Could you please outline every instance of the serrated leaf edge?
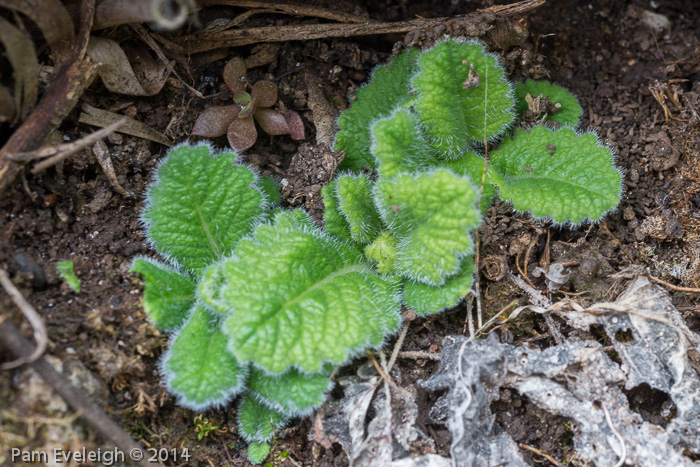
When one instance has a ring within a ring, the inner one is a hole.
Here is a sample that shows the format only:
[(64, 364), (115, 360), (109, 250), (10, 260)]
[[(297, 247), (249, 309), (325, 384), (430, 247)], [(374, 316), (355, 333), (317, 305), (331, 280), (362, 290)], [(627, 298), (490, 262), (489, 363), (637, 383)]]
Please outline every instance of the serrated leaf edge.
[[(153, 201), (150, 195), (151, 191), (160, 181), (159, 173), (161, 166), (169, 160), (171, 153), (184, 146), (194, 149), (203, 146), (207, 147), (209, 157), (214, 158), (223, 153), (232, 154), (236, 157), (232, 167), (245, 167), (253, 174), (253, 181), (248, 185), (260, 192), (261, 198), (261, 207), (263, 211), (270, 208), (270, 202), (269, 198), (261, 186), (259, 181), (261, 176), (256, 168), (248, 164), (243, 164), (238, 162), (240, 154), (233, 149), (218, 149), (214, 147), (212, 143), (206, 140), (199, 141), (192, 145), (189, 140), (183, 142), (170, 148), (165, 157), (161, 158), (157, 163), (151, 174), (152, 179), (148, 184), (144, 192), (146, 200), (139, 216), (138, 221), (144, 232), (145, 243), (149, 249), (156, 252), (170, 264), (178, 269), (188, 271), (192, 275), (190, 271), (182, 266), (172, 255), (160, 253), (156, 248), (155, 241), (149, 238), (147, 233), (150, 229), (151, 223), (144, 215), (153, 205)], [(254, 231), (261, 224), (265, 223), (264, 215), (253, 220), (251, 224), (251, 230)]]
[[(238, 433), (247, 443), (267, 443), (274, 438), (275, 433), (277, 430), (285, 428), (289, 422), (291, 417), (286, 416), (283, 412), (278, 411), (275, 408), (268, 405), (253, 396), (250, 391), (246, 391), (237, 403), (236, 412), (236, 424), (238, 428)], [(240, 415), (241, 411), (240, 408), (244, 401), (246, 396), (250, 397), (257, 401), (262, 403), (270, 409), (277, 411), (280, 415), (286, 419), (275, 426), (275, 430), (268, 436), (264, 438), (261, 437), (251, 436), (239, 427), (241, 427)]]
[[(309, 408), (303, 410), (298, 408), (297, 404), (293, 403), (289, 410), (284, 408), (280, 403), (271, 400), (263, 396), (254, 390), (248, 388), (248, 394), (259, 402), (289, 418), (306, 417), (312, 413), (326, 401), (323, 401), (316, 405), (308, 407)], [(324, 395), (329, 393), (335, 386), (335, 383), (329, 377), (327, 386), (324, 390)], [(279, 378), (283, 377), (284, 373), (280, 374), (274, 375), (267, 375), (274, 378)]]
[[(193, 313), (199, 305), (198, 301), (192, 307), (186, 319), (181, 327), (171, 333), (168, 339), (166, 350), (161, 356), (158, 362), (158, 368), (162, 378), (163, 384), (169, 393), (176, 396), (177, 404), (193, 411), (198, 412), (202, 412), (211, 408), (215, 409), (220, 408), (228, 404), (245, 390), (249, 372), (248, 365), (241, 364), (241, 376), (237, 385), (230, 388), (219, 398), (214, 398), (207, 402), (199, 403), (189, 400), (186, 396), (175, 389), (172, 385), (172, 381), (176, 373), (168, 369), (166, 363), (172, 355), (175, 341), (184, 327), (188, 324)], [(216, 321), (208, 311), (207, 314), (212, 321)], [(206, 305), (202, 304), (200, 305), (206, 309)]]

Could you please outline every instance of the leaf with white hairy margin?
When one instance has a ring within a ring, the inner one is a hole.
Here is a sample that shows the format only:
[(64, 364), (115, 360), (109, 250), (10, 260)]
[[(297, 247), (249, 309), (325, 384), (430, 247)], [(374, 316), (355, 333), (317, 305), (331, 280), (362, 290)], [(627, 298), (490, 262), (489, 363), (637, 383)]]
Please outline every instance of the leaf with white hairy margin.
[(553, 130), (543, 126), (535, 126), (528, 132), (517, 129), (512, 138), (506, 138), (498, 149), (490, 153), (490, 163), (494, 171), (492, 182), (499, 186), (499, 194), (502, 199), (511, 202), (517, 211), (531, 212), (536, 219), (551, 217), (552, 221), (559, 224), (578, 224), (588, 220), (596, 223), (609, 211), (617, 206), (621, 197), (622, 174), (615, 166), (612, 151), (598, 141), (597, 136), (592, 133), (578, 134), (572, 127)]
[(287, 421), (287, 417), (257, 400), (248, 393), (242, 397), (237, 413), (238, 417), (238, 432), (248, 443), (266, 443), (272, 439), (274, 435), (275, 429), (283, 427)]
[(395, 270), (405, 278), (436, 286), (444, 284), (446, 279), (459, 271), (462, 258), (474, 250), (470, 231), (479, 227), (481, 219), (476, 207), (478, 195), (468, 177), (459, 176), (447, 169), (440, 168), (430, 172), (416, 175), (402, 174), (389, 181), (381, 180), (377, 182), (375, 190), (375, 203), (385, 223), (399, 241)]
[(193, 410), (201, 411), (211, 407), (217, 407), (226, 404), (243, 390), (248, 372), (247, 367), (239, 363), (227, 348), (228, 337), (223, 334), (217, 321), (212, 318), (202, 305), (196, 305), (184, 326), (174, 335), (169, 349), (162, 359), (162, 372), (165, 376), (165, 384), (169, 391), (177, 396), (179, 404)]
[(483, 137), (490, 141), (504, 132), (514, 119), (514, 102), (510, 83), (505, 79), (504, 72), (496, 57), (487, 53), (482, 44), (472, 41), (461, 42), (454, 40), (448, 40), (438, 44), (432, 49), (421, 54), (418, 60), (419, 70), (412, 80), (412, 85), (420, 96), (415, 107), (431, 145), (448, 159), (461, 156), (471, 144), (483, 142)]
[(292, 369), (279, 376), (271, 376), (260, 370), (253, 368), (248, 380), (248, 388), (257, 398), (284, 415), (290, 417), (306, 416), (325, 401), (326, 393), (332, 388), (333, 384), (329, 379), (329, 371), (312, 374), (308, 374)]
[(462, 260), (461, 268), (456, 274), (447, 279), (445, 283), (441, 286), (432, 286), (420, 282), (408, 281), (404, 283), (402, 299), (406, 306), (416, 312), (419, 317), (427, 316), (455, 306), (465, 297), (467, 296), (473, 283), (474, 275), (474, 259), (472, 254)]
[(230, 253), (240, 238), (250, 233), (256, 221), (260, 218), (267, 203), (256, 183), (257, 177), (247, 167), (236, 165), (236, 155), (227, 151), (212, 157), (208, 145), (191, 146), (183, 144), (172, 149), (166, 159), (159, 165), (154, 184), (149, 188), (143, 218), (147, 228), (146, 236), (160, 254), (198, 276), (205, 267)]
[(383, 229), (382, 222), (372, 200), (372, 188), (369, 179), (364, 175), (343, 175), (335, 179), (336, 202), (339, 209), (347, 221), (352, 240), (364, 245), (369, 244)]
[(226, 282), (222, 296), (235, 307), (233, 313), (225, 322), (224, 328), (230, 339), (229, 348), (241, 362), (251, 361), (269, 373), (279, 374), (293, 366), (309, 373), (319, 372), (325, 362), (339, 364), (356, 355), (365, 348), (380, 345), (388, 334), (394, 333), (400, 323), (397, 281), (383, 278), (372, 272), (358, 251), (350, 245), (338, 242), (315, 227), (284, 219), (294, 215), (284, 212), (277, 215), (276, 226), (260, 225), (253, 236), (240, 242), (233, 257), (226, 259), (223, 263)]
[(368, 84), (357, 90), (355, 97), (350, 108), (343, 112), (338, 120), (339, 131), (337, 135), (334, 150), (340, 150), (345, 151), (345, 157), (339, 168), (360, 171), (365, 166), (375, 166), (376, 162), (370, 151), (371, 138), (370, 133), (370, 128), (375, 121), (391, 114), (395, 108), (414, 98), (409, 92), (410, 84), (410, 78), (414, 70), (415, 62), (418, 53), (418, 49), (410, 49), (395, 56), (390, 63), (375, 69)]
[(185, 321), (195, 301), (195, 283), (189, 276), (181, 273), (174, 268), (162, 262), (143, 257), (134, 259), (131, 271), (144, 275), (145, 287), (143, 301), (143, 307), (149, 317), (159, 331), (169, 331), (179, 328)]

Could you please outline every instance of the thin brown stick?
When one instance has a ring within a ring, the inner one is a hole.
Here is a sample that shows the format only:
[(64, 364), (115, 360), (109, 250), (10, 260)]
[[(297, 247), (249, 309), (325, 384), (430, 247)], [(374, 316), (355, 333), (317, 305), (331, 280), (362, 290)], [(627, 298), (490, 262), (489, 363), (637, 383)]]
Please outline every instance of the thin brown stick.
[[(48, 341), (48, 337), (45, 325), (41, 317), (36, 310), (24, 297), (11, 281), (5, 270), (0, 269), (0, 283), (5, 290), (32, 326), (36, 342), (36, 346), (32, 352), (26, 356), (22, 356), (11, 362), (0, 364), (0, 370), (6, 370), (15, 368), (27, 363), (37, 360), (45, 351)], [(7, 318), (0, 316), (0, 321)]]
[(382, 369), (377, 361), (370, 351), (366, 351), (369, 357), (376, 369), (380, 375), (394, 390), (399, 391), (400, 389), (389, 377)]
[(399, 352), (403, 344), (405, 338), (407, 334), (409, 326), (409, 322), (405, 322), (402, 330), (392, 352), (390, 359), (387, 366), (387, 370), (390, 371), (395, 363)]
[(290, 2), (272, 2), (265, 0), (198, 0), (199, 7), (218, 5), (235, 6), (249, 8), (261, 8), (273, 13), (280, 13), (298, 16), (303, 16), (321, 18), (337, 21), (343, 23), (364, 23), (372, 20), (351, 14), (335, 11), (320, 7)]
[(524, 276), (527, 280), (528, 276), (527, 277), (528, 270), (528, 266), (531, 253), (534, 247), (538, 242), (539, 240), (539, 236), (538, 236), (530, 242), (526, 251), (523, 267), (524, 269)]
[(655, 277), (645, 271), (645, 275), (651, 280), (660, 284), (667, 288), (672, 290), (693, 293), (700, 293), (700, 289), (696, 288), (692, 288), (679, 286), (674, 285), (661, 279)]
[[(151, 457), (135, 442), (113, 421), (109, 418), (95, 405), (74, 387), (66, 377), (55, 370), (42, 356), (28, 364), (49, 385), (75, 410), (81, 413), (81, 418), (89, 424), (92, 428), (114, 444), (120, 450), (132, 459), (138, 459), (140, 453), (142, 460), (134, 463), (141, 466), (162, 465), (158, 463), (149, 463), (145, 460)], [(17, 358), (27, 358), (33, 351), (33, 345), (25, 339), (13, 323), (9, 319), (0, 320), (0, 340)]]
[(549, 455), (535, 448), (525, 444), (521, 443), (520, 442), (519, 446), (524, 449), (534, 453), (543, 457), (553, 464), (554, 465), (558, 467), (563, 467), (563, 465), (555, 459)]
[(179, 45), (186, 47), (190, 53), (197, 53), (224, 47), (233, 47), (264, 42), (281, 42), (295, 40), (306, 40), (337, 37), (345, 37), (408, 32), (413, 30), (447, 26), (448, 30), (452, 28), (463, 28), (467, 26), (492, 22), (494, 18), (501, 19), (521, 15), (544, 4), (547, 0), (526, 0), (508, 5), (500, 5), (476, 12), (468, 15), (451, 18), (418, 19), (391, 23), (381, 22), (373, 22), (366, 20), (362, 23), (346, 24), (315, 24), (284, 26), (261, 27), (231, 30), (227, 30), (208, 35), (205, 40), (198, 34), (186, 36), (175, 41)]

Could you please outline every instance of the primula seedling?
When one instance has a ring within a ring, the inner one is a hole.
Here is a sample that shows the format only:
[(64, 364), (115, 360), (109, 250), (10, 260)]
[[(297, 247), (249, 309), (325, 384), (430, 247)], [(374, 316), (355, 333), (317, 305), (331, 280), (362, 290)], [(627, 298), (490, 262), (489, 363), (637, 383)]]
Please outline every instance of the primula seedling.
[(258, 81), (252, 85), (250, 94), (247, 90), (247, 69), (244, 61), (240, 57), (235, 57), (228, 62), (223, 73), (224, 81), (234, 94), (234, 104), (227, 106), (217, 106), (206, 109), (198, 117), (191, 132), (193, 136), (212, 138), (226, 134), (231, 147), (240, 151), (246, 150), (254, 145), (258, 136), (255, 121), (268, 135), (289, 135), (295, 140), (305, 140), (303, 121), (298, 113), (287, 109), (273, 109), (277, 101), (278, 88), (276, 83), (264, 80)]
[(239, 434), (251, 443), (248, 456), (257, 463), (267, 455), (274, 432), (291, 417), (307, 415), (322, 404), (332, 385), (329, 377), (334, 368), (370, 347), (377, 347), (400, 326), (398, 280), (378, 275), (354, 246), (337, 240), (319, 229), (303, 211), (269, 210), (270, 201), (280, 201), (273, 184), (236, 162), (236, 154), (228, 152), (212, 154), (209, 145), (183, 145), (173, 148), (157, 170), (154, 182), (149, 189), (142, 218), (148, 241), (167, 262), (136, 257), (132, 269), (145, 277), (144, 308), (157, 329), (173, 333), (160, 364), (166, 387), (176, 397), (179, 404), (197, 411), (224, 405), (239, 395)]
[[(359, 90), (350, 108), (341, 115), (335, 149), (347, 152), (342, 166), (348, 169), (377, 168), (373, 179), (363, 175), (341, 174), (323, 189), (326, 231), (360, 249), (380, 273), (401, 278), (403, 303), (421, 316), (454, 306), (468, 293), (474, 272), (471, 232), (481, 224), (475, 202), (481, 197), (480, 211), (484, 214), (496, 195), (537, 219), (550, 219), (556, 224), (576, 225), (583, 222), (597, 222), (620, 202), (622, 173), (615, 167), (612, 151), (600, 143), (595, 133), (575, 131), (582, 111), (575, 97), (561, 87), (544, 82), (527, 81), (513, 88), (498, 61), (477, 42), (447, 40), (426, 51), (408, 50), (397, 55), (389, 64), (376, 69), (369, 84)], [(557, 122), (563, 128), (537, 126), (524, 130), (511, 128), (517, 113), (521, 116), (537, 98), (551, 103), (544, 114), (535, 116), (540, 123)], [(485, 181), (480, 196), (476, 188)], [(483, 158), (488, 145), (489, 161)]]
[(74, 272), (74, 265), (73, 261), (63, 261), (55, 264), (60, 275), (74, 292), (79, 293), (81, 289), (81, 281)]

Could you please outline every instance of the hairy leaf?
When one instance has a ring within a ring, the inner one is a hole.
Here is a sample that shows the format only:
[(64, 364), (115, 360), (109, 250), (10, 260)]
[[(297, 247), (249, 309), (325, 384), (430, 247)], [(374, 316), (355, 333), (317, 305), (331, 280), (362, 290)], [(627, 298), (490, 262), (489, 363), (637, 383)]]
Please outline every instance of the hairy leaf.
[(239, 363), (227, 349), (227, 338), (222, 332), (218, 323), (212, 319), (203, 306), (197, 304), (188, 320), (179, 332), (175, 334), (170, 347), (163, 358), (162, 369), (165, 376), (165, 383), (169, 391), (177, 396), (179, 405), (198, 411), (202, 411), (208, 408), (224, 405), (243, 390), (248, 369)]
[(365, 175), (345, 175), (336, 178), (336, 199), (339, 210), (344, 216), (347, 221), (352, 239), (361, 244), (369, 244), (383, 229), (381, 219), (373, 204), (370, 182)]
[(583, 111), (576, 97), (564, 88), (545, 81), (541, 81), (527, 80), (526, 82), (516, 84), (515, 88), (516, 106), (517, 115), (520, 117), (528, 110), (528, 104), (526, 98), (528, 94), (533, 98), (539, 96), (548, 97), (553, 104), (560, 104), (560, 108), (555, 112), (547, 115), (546, 121), (555, 121), (568, 126), (577, 127)]
[(473, 244), (469, 231), (477, 228), (481, 222), (476, 208), (477, 194), (468, 178), (456, 175), (448, 169), (437, 169), (432, 172), (418, 175), (403, 174), (389, 181), (377, 181), (375, 192), (376, 203), (382, 217), (394, 235), (399, 239), (396, 270), (406, 278), (437, 286), (442, 285), (448, 277), (458, 272), (462, 258), (472, 252)]
[(394, 268), (398, 251), (398, 240), (388, 231), (383, 231), (369, 246), (368, 244), (364, 250), (365, 257), (370, 261), (376, 263), (377, 271), (381, 274), (389, 274), (394, 272)]
[(383, 120), (379, 120), (372, 128), (373, 143), (372, 148), (372, 153), (376, 159), (380, 176), (384, 178), (391, 178), (401, 173), (414, 171), (435, 163), (435, 157), (424, 138), (416, 115), (407, 109), (398, 109), (394, 114)]
[(271, 448), (270, 444), (266, 443), (258, 443), (254, 442), (249, 444), (248, 451), (248, 457), (251, 463), (255, 465), (261, 464), (269, 454)]
[(334, 179), (326, 186), (322, 188), (321, 192), (324, 203), (324, 226), (326, 231), (341, 240), (349, 242), (355, 242), (352, 238), (347, 220), (338, 208), (338, 203), (335, 195), (337, 184), (337, 179)]
[(280, 203), (281, 199), (278, 183), (270, 177), (266, 176), (261, 176), (259, 179), (259, 185), (262, 191), (267, 197), (270, 204), (274, 205)]
[(204, 270), (201, 279), (197, 285), (197, 297), (201, 300), (201, 304), (207, 307), (207, 309), (215, 315), (218, 314), (225, 315), (232, 311), (231, 307), (222, 296), (222, 288), (225, 282), (225, 277), (223, 271), (223, 266), (222, 262), (216, 262)]
[(418, 316), (424, 316), (440, 312), (441, 311), (456, 306), (463, 298), (467, 296), (473, 282), (474, 268), (474, 260), (472, 254), (463, 259), (460, 269), (455, 275), (451, 277), (441, 286), (433, 286), (414, 281), (408, 281), (404, 283), (403, 290), (403, 302), (409, 308), (415, 311)]
[(238, 415), (238, 420), (239, 434), (247, 441), (251, 443), (266, 443), (273, 438), (275, 429), (283, 427), (287, 421), (287, 417), (257, 400), (248, 393), (242, 399), (237, 411)]
[(529, 133), (518, 129), (512, 138), (506, 138), (500, 147), (491, 153), (491, 163), (495, 173), (491, 180), (499, 186), (499, 194), (502, 199), (512, 202), (516, 210), (531, 212), (534, 218), (551, 217), (554, 222), (576, 224), (589, 220), (596, 223), (609, 211), (615, 208), (620, 201), (622, 176), (613, 163), (613, 155), (610, 149), (600, 144), (595, 133), (578, 134), (571, 127), (553, 130), (537, 125)]
[(251, 231), (254, 223), (259, 219), (266, 204), (263, 196), (256, 186), (256, 176), (246, 167), (235, 165), (236, 154), (222, 153), (214, 157), (210, 156), (210, 148), (206, 145), (191, 146), (181, 145), (171, 150), (167, 158), (158, 168), (155, 182), (149, 189), (143, 219), (147, 227), (147, 237), (159, 253), (198, 275), (207, 265), (230, 253), (240, 238)]
[(450, 161), (445, 161), (441, 166), (448, 168), (457, 174), (466, 176), (471, 180), (473, 185), (477, 191), (481, 189), (482, 182), (482, 178), (484, 179), (483, 190), (481, 197), (480, 211), (482, 215), (485, 215), (487, 210), (491, 205), (494, 197), (497, 193), (496, 187), (492, 184), (490, 174), (491, 172), (487, 166), (487, 173), (485, 178), (483, 177), (484, 167), (484, 158), (473, 152), (468, 152), (458, 159)]
[(391, 114), (395, 108), (413, 98), (409, 91), (410, 86), (409, 81), (414, 68), (416, 58), (419, 53), (417, 49), (410, 49), (395, 56), (389, 64), (376, 68), (371, 77), (370, 83), (358, 90), (350, 108), (342, 113), (338, 121), (340, 130), (336, 137), (335, 150), (345, 150), (345, 157), (340, 167), (341, 169), (360, 170), (365, 166), (375, 166), (375, 161), (371, 154), (370, 147), (370, 128), (375, 121)]
[(514, 118), (513, 110), (514, 102), (510, 85), (504, 76), (504, 72), (495, 56), (486, 53), (483, 46), (476, 42), (461, 42), (450, 40), (437, 44), (433, 49), (421, 54), (418, 60), (419, 71), (411, 82), (420, 97), (415, 107), (432, 146), (448, 159), (460, 156), (474, 142), (482, 142), (484, 138), (491, 140), (505, 131)]
[(131, 271), (144, 275), (145, 285), (143, 304), (144, 309), (155, 326), (161, 331), (169, 331), (181, 327), (187, 318), (188, 314), (195, 302), (195, 283), (189, 276), (181, 273), (171, 266), (148, 258), (136, 258), (133, 263)]
[(396, 294), (396, 283), (384, 279), (371, 272), (356, 250), (350, 245), (339, 243), (307, 224), (288, 219), (292, 216), (285, 212), (278, 214), (275, 226), (261, 225), (257, 230), (254, 238), (241, 240), (234, 256), (223, 263), (227, 282), (223, 293), (226, 300), (234, 305), (234, 312), (223, 325), (230, 338), (230, 349), (240, 361), (252, 361), (270, 373), (281, 373), (293, 366), (310, 373), (319, 372), (324, 362), (341, 363), (366, 347), (379, 345), (387, 334), (394, 332), (399, 324), (399, 305)]
[(288, 417), (295, 417), (307, 415), (324, 402), (326, 393), (331, 389), (333, 384), (328, 377), (329, 371), (313, 374), (306, 374), (294, 369), (278, 376), (271, 376), (260, 370), (253, 368), (248, 381), (248, 388), (256, 397), (270, 407)]

